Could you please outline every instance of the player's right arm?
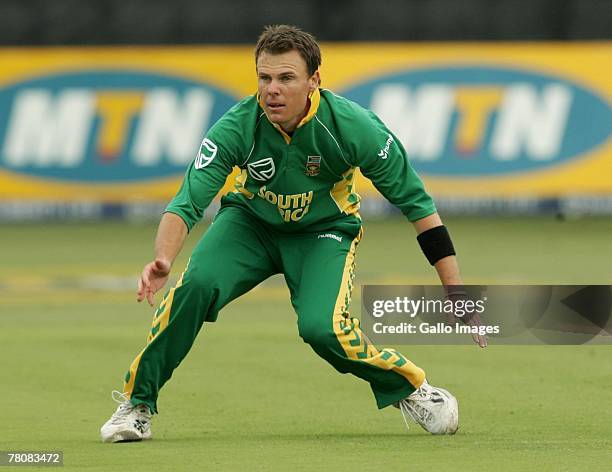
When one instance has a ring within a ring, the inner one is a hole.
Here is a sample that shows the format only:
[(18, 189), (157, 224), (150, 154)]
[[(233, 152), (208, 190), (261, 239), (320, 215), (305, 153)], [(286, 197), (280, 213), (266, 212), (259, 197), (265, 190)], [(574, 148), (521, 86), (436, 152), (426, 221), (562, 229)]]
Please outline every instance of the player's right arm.
[(166, 284), (174, 261), (180, 252), (189, 231), (202, 217), (207, 207), (222, 187), (234, 166), (239, 164), (239, 157), (244, 154), (245, 123), (248, 125), (256, 108), (251, 105), (253, 98), (243, 100), (226, 113), (209, 131), (200, 146), (197, 156), (188, 168), (179, 190), (167, 207), (159, 225), (155, 245), (155, 259), (144, 266), (138, 283), (137, 300), (140, 302), (146, 298), (149, 304), (153, 305), (153, 295)]
[(149, 304), (153, 306), (155, 293), (161, 289), (167, 282), (173, 264), (181, 249), (189, 231), (202, 217), (206, 209), (214, 197), (220, 190), (233, 167), (233, 162), (229, 154), (207, 137), (201, 145), (200, 150), (193, 163), (189, 166), (179, 191), (167, 207), (159, 224), (155, 245), (155, 259), (144, 266), (138, 284), (137, 299), (140, 303), (145, 297)]
[(149, 304), (153, 306), (155, 293), (166, 285), (173, 264), (181, 249), (189, 231), (202, 217), (206, 209), (214, 197), (219, 191), (233, 168), (232, 161), (208, 136), (203, 142), (195, 159), (189, 167), (179, 190), (164, 212), (158, 228), (155, 244), (155, 259), (144, 266), (138, 284), (137, 299), (140, 303), (145, 297)]
[(188, 232), (187, 226), (181, 217), (173, 213), (164, 213), (160, 222), (157, 233), (155, 244), (155, 259), (144, 266), (138, 284), (137, 301), (140, 302), (146, 298), (148, 303), (153, 306), (154, 302), (153, 300), (154, 294), (158, 291), (166, 284), (174, 261), (182, 248)]
[(206, 209), (225, 182), (233, 167), (233, 162), (228, 153), (214, 143), (209, 137), (202, 142), (199, 153), (187, 170), (180, 189), (167, 207), (159, 224), (155, 241), (155, 259), (144, 266), (138, 282), (138, 290), (136, 299), (140, 302), (146, 298), (149, 305), (153, 306), (153, 297), (166, 283), (174, 262), (181, 250), (191, 228), (201, 219)]

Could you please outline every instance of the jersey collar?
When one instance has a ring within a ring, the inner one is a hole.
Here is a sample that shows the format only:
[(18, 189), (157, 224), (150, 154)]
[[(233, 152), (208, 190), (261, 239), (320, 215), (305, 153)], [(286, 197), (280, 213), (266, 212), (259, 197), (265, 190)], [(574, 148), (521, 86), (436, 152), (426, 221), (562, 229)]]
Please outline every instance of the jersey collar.
[[(318, 110), (320, 102), (320, 92), (317, 87), (309, 97), (310, 106), (308, 112), (301, 121), (297, 125), (296, 129), (304, 125), (314, 118)], [(286, 143), (289, 144), (291, 141), (291, 137), (284, 131), (280, 125), (270, 122), (280, 133), (283, 137)], [(257, 99), (260, 106), (263, 110), (263, 105), (260, 98), (259, 94), (257, 94)]]

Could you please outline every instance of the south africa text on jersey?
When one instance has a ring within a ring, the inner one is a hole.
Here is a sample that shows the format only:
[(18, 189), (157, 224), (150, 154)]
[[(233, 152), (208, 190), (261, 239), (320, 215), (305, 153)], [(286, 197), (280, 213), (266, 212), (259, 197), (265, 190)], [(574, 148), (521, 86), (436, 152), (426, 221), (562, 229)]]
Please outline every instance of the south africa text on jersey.
[(313, 198), (313, 191), (309, 191), (308, 193), (303, 193), (288, 195), (277, 194), (271, 191), (266, 189), (266, 186), (261, 186), (257, 195), (272, 204), (277, 206), (282, 218), (285, 222), (298, 221), (302, 219), (308, 212)]

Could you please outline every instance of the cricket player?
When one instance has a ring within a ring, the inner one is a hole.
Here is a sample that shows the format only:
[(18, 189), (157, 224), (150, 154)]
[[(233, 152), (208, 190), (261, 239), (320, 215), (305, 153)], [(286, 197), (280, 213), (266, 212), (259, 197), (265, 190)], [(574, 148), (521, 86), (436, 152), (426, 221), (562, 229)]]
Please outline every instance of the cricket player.
[[(299, 335), (314, 351), (341, 373), (350, 373), (370, 383), (378, 408), (394, 405), (432, 434), (454, 434), (458, 428), (458, 402), (448, 391), (428, 385), (424, 371), (395, 349), (377, 349), (361, 331), (359, 320), (349, 315), (356, 249), (361, 237), (360, 198), (353, 185), (357, 167), (414, 224), (420, 246), (445, 286), (462, 285), (452, 241), (419, 177), (413, 171), (401, 143), (373, 113), (348, 100), (320, 87), (321, 52), (312, 35), (288, 25), (267, 26), (259, 39), (255, 51), (258, 93), (237, 103), (208, 132), (177, 193), (162, 216), (155, 243), (155, 259), (144, 267), (138, 285), (137, 299), (153, 305), (154, 294), (163, 288), (186, 238), (235, 167), (240, 168), (234, 191), (222, 197), (220, 210), (195, 249), (176, 285), (167, 292), (157, 309), (145, 348), (134, 359), (125, 377), (123, 392), (113, 392), (120, 407), (100, 429), (103, 442), (134, 441), (151, 438), (151, 416), (157, 412), (158, 393), (189, 351), (204, 321), (214, 322), (223, 307), (274, 274), (283, 273), (297, 317)], [(477, 341), (483, 348), (487, 340), (478, 337)]]

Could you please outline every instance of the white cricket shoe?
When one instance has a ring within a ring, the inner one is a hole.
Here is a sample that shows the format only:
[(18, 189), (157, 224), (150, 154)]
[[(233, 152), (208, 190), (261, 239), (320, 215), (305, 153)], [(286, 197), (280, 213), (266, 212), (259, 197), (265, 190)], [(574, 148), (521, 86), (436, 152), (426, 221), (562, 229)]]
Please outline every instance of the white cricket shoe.
[(137, 441), (150, 439), (152, 435), (151, 430), (151, 413), (148, 406), (141, 404), (133, 406), (125, 393), (113, 391), (112, 396), (113, 400), (119, 404), (117, 410), (105, 424), (100, 429), (101, 438), (103, 442), (118, 442)]
[(408, 418), (410, 418), (426, 430), (432, 434), (455, 434), (458, 429), (458, 403), (455, 397), (446, 390), (441, 388), (433, 387), (425, 381), (417, 390), (407, 397), (396, 404), (401, 411), (407, 426), (409, 428)]

